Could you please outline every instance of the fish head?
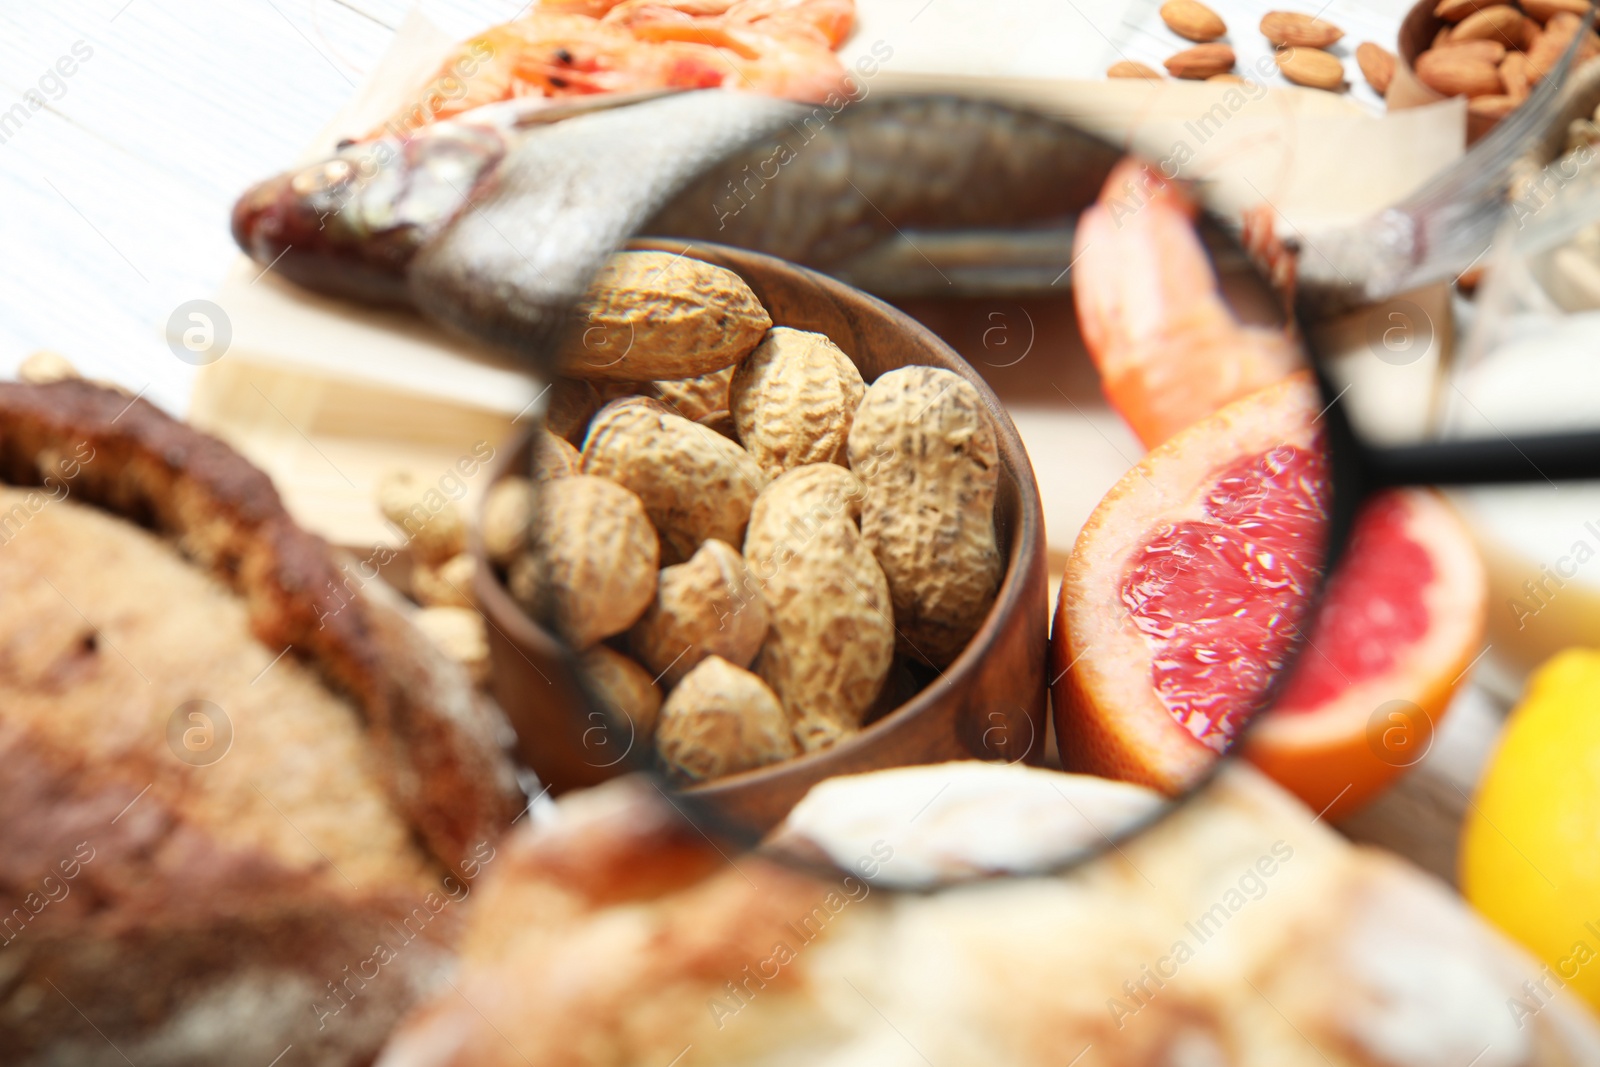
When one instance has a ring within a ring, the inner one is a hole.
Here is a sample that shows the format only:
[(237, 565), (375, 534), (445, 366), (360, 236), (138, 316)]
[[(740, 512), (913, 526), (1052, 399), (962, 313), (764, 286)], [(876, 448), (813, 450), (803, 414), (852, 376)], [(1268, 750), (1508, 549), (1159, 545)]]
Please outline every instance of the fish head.
[(417, 249), (446, 226), (464, 207), (506, 152), (505, 134), (491, 127), (460, 123), (440, 123), (407, 134), (344, 144), (331, 156), (262, 181), (245, 192), (234, 205), (231, 228), (236, 242), (255, 262), (309, 289), (371, 303), (404, 304), (404, 273)]

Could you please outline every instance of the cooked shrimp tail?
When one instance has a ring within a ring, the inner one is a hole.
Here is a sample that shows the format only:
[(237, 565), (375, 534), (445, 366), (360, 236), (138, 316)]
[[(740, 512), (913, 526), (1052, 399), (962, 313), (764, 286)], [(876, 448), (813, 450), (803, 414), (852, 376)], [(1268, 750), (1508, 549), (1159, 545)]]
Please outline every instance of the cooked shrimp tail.
[(1196, 229), (1197, 207), (1185, 189), (1130, 158), (1112, 169), (1098, 201), (1081, 215), (1075, 237), (1073, 289), (1081, 332), (1109, 400), (1147, 447), (1152, 447), (1233, 400), (1283, 378), (1304, 364), (1299, 351), (1282, 330), (1242, 325), (1221, 295), (1216, 272)]

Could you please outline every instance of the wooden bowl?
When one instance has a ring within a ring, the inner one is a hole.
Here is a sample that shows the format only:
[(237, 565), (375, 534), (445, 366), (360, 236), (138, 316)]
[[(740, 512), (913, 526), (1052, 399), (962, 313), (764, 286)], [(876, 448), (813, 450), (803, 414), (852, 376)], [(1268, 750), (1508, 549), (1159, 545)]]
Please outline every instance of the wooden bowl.
[[(1041, 504), (1032, 468), (1014, 424), (981, 376), (929, 330), (891, 306), (825, 276), (764, 255), (716, 245), (695, 244), (688, 254), (735, 271), (747, 281), (777, 324), (826, 334), (855, 362), (869, 383), (888, 370), (911, 364), (933, 365), (958, 373), (976, 387), (994, 421), (1001, 464), (995, 523), (1007, 565), (995, 602), (981, 628), (958, 659), (919, 692), (836, 747), (685, 790), (731, 820), (763, 831), (779, 822), (815, 783), (829, 777), (893, 766), (968, 758), (1037, 762), (1044, 749), (1048, 623), (1046, 554)], [(641, 760), (624, 758), (602, 729), (602, 714), (583, 698), (563, 646), (526, 616), (510, 597), (475, 539), (476, 592), (488, 622), (494, 693), (517, 730), (521, 756), (555, 792), (593, 783), (637, 767)], [(527, 472), (526, 435), (504, 453), (495, 478)], [(681, 252), (684, 243), (641, 239), (629, 247)]]
[[(1448, 98), (1421, 82), (1416, 76), (1414, 66), (1419, 55), (1428, 49), (1437, 33), (1448, 24), (1433, 14), (1438, 0), (1420, 0), (1410, 10), (1402, 23), (1398, 37), (1396, 70), (1385, 99), (1387, 106), (1394, 110), (1431, 104)], [(1469, 112), (1467, 118), (1467, 144), (1471, 145), (1493, 129), (1498, 120)], [(1573, 98), (1573, 89), (1581, 83), (1593, 83), (1600, 60), (1593, 60), (1574, 68), (1566, 95), (1569, 101)], [(1564, 137), (1567, 119), (1559, 124), (1560, 134), (1555, 136)]]
[[(1423, 83), (1416, 75), (1414, 66), (1418, 56), (1429, 48), (1438, 32), (1448, 24), (1433, 14), (1438, 0), (1420, 0), (1410, 10), (1401, 25), (1397, 42), (1397, 60), (1396, 69), (1385, 97), (1386, 106), (1392, 110), (1417, 107), (1449, 99)], [(1467, 118), (1467, 144), (1472, 144), (1493, 128), (1495, 121), (1469, 112)]]

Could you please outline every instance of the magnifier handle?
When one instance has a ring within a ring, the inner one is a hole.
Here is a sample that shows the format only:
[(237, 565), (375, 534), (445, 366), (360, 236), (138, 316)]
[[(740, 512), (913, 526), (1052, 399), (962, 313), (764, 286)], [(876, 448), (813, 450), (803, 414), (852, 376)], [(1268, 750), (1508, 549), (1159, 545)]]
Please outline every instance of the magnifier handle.
[(1363, 450), (1362, 465), (1365, 484), (1372, 489), (1416, 485), (1461, 486), (1496, 484), (1600, 480), (1600, 431), (1531, 436), (1482, 438)]

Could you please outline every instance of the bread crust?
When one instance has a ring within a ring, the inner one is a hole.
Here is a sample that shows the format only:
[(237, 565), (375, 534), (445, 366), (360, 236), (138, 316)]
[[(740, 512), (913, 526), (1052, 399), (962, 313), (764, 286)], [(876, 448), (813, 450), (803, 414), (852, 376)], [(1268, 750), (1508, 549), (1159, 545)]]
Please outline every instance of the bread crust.
[[(1248, 1067), (1420, 1067), (1468, 1060), (1490, 1041), (1507, 1067), (1600, 1063), (1600, 1024), (1570, 995), (1548, 1001), (1519, 1028), (1505, 1007), (1540, 966), (1493, 931), (1442, 886), (1390, 855), (1352, 846), (1249, 765), (1234, 762), (1189, 805), (1089, 864), (1057, 875), (998, 879), (923, 893), (896, 893), (842, 873), (828, 877), (778, 865), (763, 854), (720, 854), (645, 782), (625, 778), (561, 799), (555, 819), (512, 834), (475, 907), (453, 988), (424, 1002), (396, 1029), (377, 1067), (650, 1067), (671, 1062), (752, 1067), (993, 1063), (1039, 1067), (1073, 1060), (1144, 1067), (1223, 1062)], [(890, 868), (911, 858), (914, 829), (886, 814), (870, 856)], [(966, 837), (945, 842), (984, 854), (988, 842)], [(631, 892), (610, 902), (623, 871)]]
[[(269, 1062), (291, 1043), (317, 1064), (367, 1063), (396, 1016), (444, 973), (464, 910), (454, 897), (409, 885), (335, 886), (258, 849), (232, 845), (141, 785), (172, 769), (136, 752), (109, 767), (0, 714), (0, 899), (28, 908), (0, 947), (0, 1041), (10, 1063), (41, 1064)], [(478, 699), (467, 679), (392, 607), (352, 589), (328, 545), (294, 524), (267, 476), (222, 443), (114, 390), (71, 379), (44, 385), (0, 384), (0, 481), (22, 487), (47, 485), (63, 456), (92, 455), (69, 479), (71, 497), (151, 529), (243, 600), (254, 636), (267, 648), (285, 647), (353, 706), (375, 751), (383, 787), (419, 842), (462, 894), (521, 804), (496, 713)], [(40, 897), (40, 886), (81, 848), (91, 851), (59, 899)], [(379, 942), (391, 946), (396, 958), (370, 980), (348, 975), (366, 970)]]

